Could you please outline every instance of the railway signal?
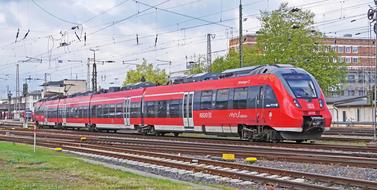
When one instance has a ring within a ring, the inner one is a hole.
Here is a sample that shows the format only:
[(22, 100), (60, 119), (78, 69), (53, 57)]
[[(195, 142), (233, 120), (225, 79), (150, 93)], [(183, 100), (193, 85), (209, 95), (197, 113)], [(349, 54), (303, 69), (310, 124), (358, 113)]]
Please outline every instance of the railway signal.
[[(375, 42), (376, 47), (375, 48), (376, 53), (375, 56), (376, 61), (375, 62), (375, 83), (374, 94), (377, 94), (377, 55), (377, 42), (376, 44), (377, 38), (377, 0), (374, 0), (375, 6), (375, 8), (370, 8), (367, 13), (367, 18), (372, 22), (370, 23), (374, 23), (374, 25), (373, 29), (376, 35)], [(373, 104), (374, 108), (373, 111), (373, 126), (374, 130), (373, 142), (376, 142), (376, 129), (377, 121), (376, 123), (377, 113), (377, 100), (375, 95), (373, 99)]]

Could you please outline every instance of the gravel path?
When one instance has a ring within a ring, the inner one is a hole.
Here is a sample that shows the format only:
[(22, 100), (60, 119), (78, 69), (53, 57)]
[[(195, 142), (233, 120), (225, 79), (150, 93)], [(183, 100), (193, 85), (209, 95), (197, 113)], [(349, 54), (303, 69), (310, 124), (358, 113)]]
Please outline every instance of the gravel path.
[[(326, 165), (306, 163), (296, 163), (280, 161), (276, 161), (259, 160), (252, 165), (258, 166), (275, 168), (280, 169), (285, 169), (293, 171), (300, 171), (317, 174), (321, 174), (333, 176), (346, 177), (356, 179), (362, 179), (372, 181), (377, 181), (377, 169), (364, 168), (350, 167), (334, 165)], [(243, 161), (238, 161), (241, 162)]]

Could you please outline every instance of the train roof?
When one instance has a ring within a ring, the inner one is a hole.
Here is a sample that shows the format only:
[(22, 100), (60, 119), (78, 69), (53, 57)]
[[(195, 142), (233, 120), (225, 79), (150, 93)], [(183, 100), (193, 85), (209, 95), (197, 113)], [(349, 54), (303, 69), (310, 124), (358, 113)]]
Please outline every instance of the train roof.
[[(260, 74), (269, 74), (267, 73), (277, 74), (297, 72), (304, 72), (304, 70), (293, 66), (289, 64), (274, 64), (270, 65), (263, 65), (251, 66), (234, 69), (229, 69), (219, 73), (206, 72), (204, 73), (194, 74), (186, 76), (182, 76), (171, 78), (167, 86), (175, 84), (189, 83), (210, 80), (239, 77), (244, 76), (250, 76)], [(122, 87), (123, 88), (102, 89), (98, 92), (95, 93), (91, 91), (77, 93), (67, 96), (63, 96), (61, 95), (45, 98), (39, 101), (45, 101), (54, 100), (67, 97), (70, 98), (81, 96), (86, 96), (96, 94), (104, 94), (110, 92), (125, 91), (130, 90), (150, 87), (157, 86), (156, 84), (147, 82), (140, 82), (132, 84)]]

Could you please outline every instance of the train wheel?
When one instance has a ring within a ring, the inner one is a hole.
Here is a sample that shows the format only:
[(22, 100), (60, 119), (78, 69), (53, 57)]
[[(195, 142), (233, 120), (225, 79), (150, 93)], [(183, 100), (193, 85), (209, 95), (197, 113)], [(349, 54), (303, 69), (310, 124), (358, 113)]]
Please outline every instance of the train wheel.
[(303, 140), (296, 140), (296, 143), (303, 143), (305, 141)]
[(178, 137), (180, 133), (176, 132), (174, 133), (173, 133), (175, 137)]

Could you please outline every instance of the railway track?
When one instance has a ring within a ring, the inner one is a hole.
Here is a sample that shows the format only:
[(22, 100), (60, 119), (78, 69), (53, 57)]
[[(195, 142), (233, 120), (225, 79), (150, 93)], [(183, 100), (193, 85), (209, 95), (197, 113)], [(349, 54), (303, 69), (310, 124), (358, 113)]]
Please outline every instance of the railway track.
[[(347, 151), (334, 149), (327, 150), (323, 150), (313, 145), (305, 148), (290, 147), (247, 145), (237, 145), (212, 142), (198, 142), (186, 141), (168, 140), (162, 137), (157, 139), (150, 139), (143, 136), (119, 137), (118, 134), (114, 136), (103, 136), (91, 133), (82, 133), (75, 131), (74, 132), (64, 131), (61, 135), (59, 130), (46, 130), (38, 132), (38, 138), (55, 139), (64, 139), (76, 142), (85, 134), (86, 139), (86, 143), (107, 145), (114, 147), (136, 150), (148, 150), (156, 152), (177, 153), (181, 153), (193, 155), (200, 155), (217, 157), (224, 153), (232, 153), (241, 158), (253, 156), (259, 159), (272, 160), (279, 160), (293, 162), (299, 162), (325, 164), (334, 164), (346, 166), (351, 166), (369, 168), (377, 168), (377, 148), (359, 147), (347, 147)], [(11, 135), (31, 137), (33, 135), (32, 131), (23, 129), (9, 130), (1, 129), (0, 134), (7, 135)], [(307, 148), (309, 147), (316, 147), (316, 149)], [(320, 147), (326, 147), (321, 145)]]
[(333, 127), (329, 130), (331, 131), (327, 131), (323, 134), (328, 135), (334, 135), (351, 136), (368, 137), (372, 137), (373, 135), (373, 128), (369, 128), (353, 127)]
[[(158, 153), (148, 150), (144, 151), (118, 147), (103, 145), (73, 142), (71, 138), (65, 139), (43, 138), (38, 141), (38, 145), (53, 148), (59, 145), (65, 150), (78, 153), (82, 155), (94, 157), (104, 156), (110, 159), (115, 159), (119, 162), (130, 164), (139, 164), (146, 167), (163, 168), (167, 169), (171, 171), (183, 174), (190, 174), (198, 176), (205, 176), (208, 178), (224, 179), (230, 181), (237, 181), (242, 184), (251, 184), (255, 183), (266, 184), (276, 187), (280, 187), (290, 189), (369, 189), (377, 189), (377, 183), (372, 181), (361, 180), (323, 175), (269, 168), (233, 163), (203, 159), (198, 159), (194, 157), (162, 153)], [(0, 140), (32, 144), (32, 138), (28, 136), (8, 136), (0, 135)]]
[[(289, 142), (273, 144), (274, 143), (255, 142), (245, 141), (233, 138), (233, 139), (218, 138), (198, 137), (189, 137), (157, 136), (145, 136), (134, 132), (110, 133), (99, 132), (81, 131), (68, 130), (46, 129), (37, 129), (39, 133), (42, 132), (47, 132), (63, 134), (67, 134), (87, 136), (101, 137), (128, 138), (135, 138), (148, 140), (152, 139), (168, 141), (191, 142), (217, 144), (232, 145), (245, 146), (249, 145), (252, 146), (275, 147), (300, 149), (321, 150), (338, 151), (361, 152), (377, 152), (377, 147), (373, 146), (361, 146), (349, 145), (345, 146), (341, 145), (319, 144), (304, 143), (300, 144)], [(14, 128), (15, 130), (20, 131), (30, 131), (30, 129)], [(8, 127), (0, 126), (0, 130), (12, 130)]]

